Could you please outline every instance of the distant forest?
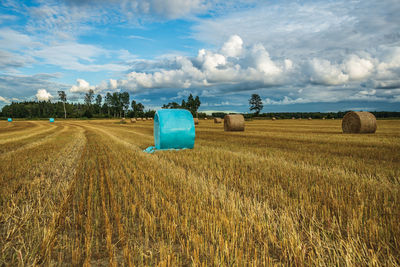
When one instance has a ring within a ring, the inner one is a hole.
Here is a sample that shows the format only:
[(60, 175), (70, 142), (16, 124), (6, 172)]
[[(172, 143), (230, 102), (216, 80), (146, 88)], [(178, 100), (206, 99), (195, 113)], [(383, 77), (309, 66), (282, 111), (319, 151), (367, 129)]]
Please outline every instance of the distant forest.
[[(65, 102), (65, 110), (68, 118), (100, 118), (143, 117), (153, 117), (156, 110), (144, 110), (144, 106), (140, 103), (132, 101), (131, 105), (114, 104), (114, 105), (105, 103), (101, 104), (95, 103), (91, 105)], [(0, 117), (4, 119), (8, 117), (17, 118), (50, 118), (48, 117), (63, 118), (65, 117), (63, 102), (35, 101), (27, 102), (14, 102), (9, 105), (4, 106), (0, 113)], [(283, 112), (261, 113), (256, 116), (252, 113), (244, 114), (245, 118), (251, 118), (256, 117), (261, 119), (265, 119), (274, 117), (278, 119), (305, 118), (321, 119), (325, 117), (326, 119), (337, 118), (342, 118), (347, 111), (331, 112), (327, 113), (319, 112)], [(400, 112), (388, 111), (371, 111), (378, 118), (400, 118)], [(211, 117), (219, 117), (223, 118), (227, 113), (221, 112), (214, 112)], [(203, 118), (208, 115), (200, 112), (196, 114), (199, 118)], [(162, 108), (173, 108), (166, 105)], [(174, 107), (175, 108), (183, 108), (181, 105)]]

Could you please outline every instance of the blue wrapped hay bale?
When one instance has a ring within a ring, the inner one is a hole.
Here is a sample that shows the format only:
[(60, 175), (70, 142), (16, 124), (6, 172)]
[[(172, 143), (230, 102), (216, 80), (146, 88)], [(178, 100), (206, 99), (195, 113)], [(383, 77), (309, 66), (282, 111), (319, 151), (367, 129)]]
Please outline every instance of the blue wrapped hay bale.
[(8, 122), (12, 122), (12, 118), (8, 118)]
[(191, 113), (187, 110), (181, 109), (161, 109), (156, 112), (154, 119), (154, 136), (155, 146), (147, 148), (145, 151), (151, 153), (157, 150), (180, 149), (191, 149), (194, 147), (195, 137), (195, 129), (193, 117)]
[(52, 123), (55, 121), (54, 118), (50, 118), (49, 120), (51, 124)]

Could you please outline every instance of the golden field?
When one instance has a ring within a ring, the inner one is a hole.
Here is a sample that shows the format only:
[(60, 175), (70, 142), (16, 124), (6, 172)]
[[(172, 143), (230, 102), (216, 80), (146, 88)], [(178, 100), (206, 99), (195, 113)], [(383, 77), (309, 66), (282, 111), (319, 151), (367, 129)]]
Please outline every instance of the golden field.
[(400, 266), (400, 120), (379, 120), (376, 134), (358, 135), (341, 133), (341, 120), (287, 120), (246, 122), (246, 132), (223, 132), (223, 125), (203, 120), (196, 127), (196, 141), (194, 150), (166, 151), (147, 154), (141, 151), (153, 144), (152, 121), (122, 124), (115, 120), (81, 121), (59, 121), (52, 124), (46, 121), (30, 121), (0, 122), (0, 265), (47, 265), (180, 266), (269, 266), (274, 265), (365, 266)]

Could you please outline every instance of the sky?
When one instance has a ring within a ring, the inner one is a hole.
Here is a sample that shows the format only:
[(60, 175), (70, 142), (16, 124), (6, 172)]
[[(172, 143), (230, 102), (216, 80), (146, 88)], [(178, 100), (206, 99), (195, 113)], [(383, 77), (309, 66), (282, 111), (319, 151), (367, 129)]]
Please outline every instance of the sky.
[(23, 1), (1, 0), (0, 5), (0, 108), (14, 101), (37, 100), (58, 101), (57, 91), (65, 90), (68, 101), (80, 102), (88, 90), (92, 89), (97, 94), (128, 91), (132, 99), (144, 104), (146, 109), (158, 109), (164, 104), (174, 101), (179, 103), (190, 94), (199, 95), (201, 102), (200, 111), (249, 112), (248, 100), (253, 93), (261, 95), (264, 106), (263, 112), (299, 112), (359, 110), (370, 111), (400, 111), (400, 0), (281, 1), (253, 0), (224, 1), (218, 0), (55, 0)]

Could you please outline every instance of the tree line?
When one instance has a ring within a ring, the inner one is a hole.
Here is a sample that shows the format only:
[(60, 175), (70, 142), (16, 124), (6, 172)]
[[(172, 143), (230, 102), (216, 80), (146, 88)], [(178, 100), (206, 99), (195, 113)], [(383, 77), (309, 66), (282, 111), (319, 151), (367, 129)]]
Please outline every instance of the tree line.
[[(71, 103), (67, 101), (67, 96), (65, 91), (58, 91), (58, 102), (44, 101), (36, 101), (14, 102), (3, 107), (0, 113), (0, 117), (25, 118), (47, 118), (51, 117), (60, 118), (96, 118), (149, 117), (153, 117), (156, 111), (151, 109), (145, 110), (145, 106), (140, 102), (133, 100), (130, 103), (130, 96), (128, 92), (120, 92), (108, 93), (103, 96), (101, 94), (95, 95), (93, 90), (90, 90), (85, 94), (83, 103)], [(190, 94), (187, 100), (182, 100), (181, 106), (174, 102), (163, 105), (163, 108), (181, 108), (189, 110), (195, 116), (201, 103), (198, 96), (194, 97)], [(200, 114), (202, 117), (206, 114)]]

